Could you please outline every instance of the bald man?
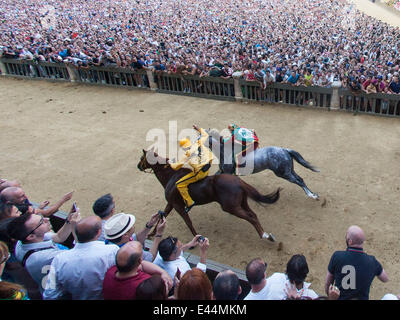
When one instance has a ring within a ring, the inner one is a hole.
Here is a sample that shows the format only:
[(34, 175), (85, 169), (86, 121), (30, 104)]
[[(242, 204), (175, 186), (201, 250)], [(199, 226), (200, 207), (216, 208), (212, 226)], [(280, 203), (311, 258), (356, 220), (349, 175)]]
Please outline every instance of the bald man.
[(243, 300), (266, 300), (268, 295), (269, 286), (267, 286), (267, 280), (266, 275), (267, 263), (263, 259), (259, 258), (255, 258), (248, 263), (246, 267), (246, 275), (249, 285), (250, 283), (251, 289), (250, 291)]
[(219, 273), (216, 277), (213, 282), (213, 292), (215, 300), (237, 300), (240, 295), (242, 290), (238, 276), (231, 270), (224, 270)]
[(325, 290), (328, 295), (330, 285), (334, 283), (340, 289), (340, 300), (347, 300), (351, 299), (364, 300), (368, 300), (370, 288), (373, 279), (377, 276), (380, 281), (385, 282), (389, 280), (387, 275), (382, 266), (375, 257), (365, 253), (363, 249), (363, 245), (366, 239), (364, 231), (359, 226), (350, 226), (347, 230), (345, 238), (347, 247), (346, 251), (337, 251), (331, 256), (325, 283)]
[(74, 229), (75, 237), (78, 242), (73, 249), (61, 253), (53, 259), (47, 281), (45, 290), (43, 294), (43, 299), (61, 299), (66, 297), (76, 300), (99, 300), (103, 299), (102, 288), (104, 277), (108, 269), (115, 264), (115, 260), (119, 247), (113, 244), (106, 244), (101, 241), (97, 241), (101, 233), (102, 225), (101, 219), (97, 216), (90, 216), (83, 219), (77, 223)]
[(45, 201), (40, 204), (38, 208), (34, 208), (28, 199), (23, 189), (19, 185), (18, 181), (6, 181), (0, 185), (1, 186), (5, 184), (10, 186), (2, 190), (0, 194), (0, 201), (7, 203), (14, 204), (18, 208), (21, 213), (31, 212), (32, 213), (40, 214), (46, 217), (50, 216), (59, 210), (59, 209), (65, 202), (69, 201), (72, 197), (73, 191), (66, 194), (57, 202), (48, 208), (49, 202)]
[(103, 295), (105, 300), (132, 300), (136, 299), (136, 289), (140, 283), (156, 274), (160, 275), (165, 284), (166, 294), (172, 287), (173, 283), (172, 279), (167, 272), (153, 263), (143, 260), (142, 256), (143, 252), (141, 243), (137, 241), (131, 241), (127, 243), (118, 251), (116, 259), (116, 265), (111, 267), (106, 273), (103, 284)]
[(18, 181), (14, 180), (10, 181), (11, 180), (0, 179), (0, 192), (9, 187), (21, 187), (20, 183)]

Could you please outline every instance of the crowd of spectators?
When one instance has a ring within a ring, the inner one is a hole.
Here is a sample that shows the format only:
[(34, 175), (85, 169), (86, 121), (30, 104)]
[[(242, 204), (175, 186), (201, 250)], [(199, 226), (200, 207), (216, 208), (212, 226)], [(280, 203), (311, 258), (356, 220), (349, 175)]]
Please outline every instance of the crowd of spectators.
[(63, 1), (23, 0), (0, 0), (0, 52), (4, 57), (55, 62), (69, 62), (79, 66), (114, 66), (137, 69), (150, 68), (157, 72), (163, 72), (228, 78), (237, 75), (249, 81), (258, 81), (264, 87), (273, 82), (284, 82), (295, 85), (330, 87), (335, 80), (347, 87), (354, 81), (368, 92), (400, 93), (400, 85), (391, 85), (399, 70), (400, 30), (359, 11), (346, 0), (287, 1), (283, 0), (220, 0), (141, 0), (129, 1), (67, 0)]
[[(244, 293), (237, 274), (229, 269), (219, 272), (212, 281), (207, 274), (207, 251), (210, 244), (208, 238), (197, 235), (185, 245), (177, 237), (165, 236), (166, 219), (158, 213), (150, 216), (145, 226), (145, 230), (135, 233), (136, 218), (133, 214), (115, 213), (115, 202), (111, 194), (107, 194), (94, 201), (92, 214), (81, 219), (79, 207), (73, 204), (64, 223), (57, 232), (53, 231), (49, 216), (43, 214), (50, 205), (47, 201), (37, 205), (31, 203), (18, 181), (0, 180), (0, 299), (38, 299), (53, 300), (57, 299), (90, 300), (232, 300), (306, 300), (369, 299), (371, 285), (375, 277), (384, 282), (390, 280), (380, 262), (373, 256), (366, 254), (363, 247), (366, 237), (363, 230), (357, 226), (350, 226), (346, 233), (346, 250), (335, 251), (329, 261), (325, 283), (325, 292), (318, 294), (306, 280), (309, 270), (306, 256), (299, 254), (293, 255), (287, 263), (286, 270), (267, 275), (267, 262), (259, 257), (253, 259), (247, 264), (245, 272), (250, 289)], [(183, 252), (196, 247), (200, 248), (200, 259), (196, 266), (191, 267)], [(38, 287), (39, 297), (31, 296), (21, 271), (25, 272)], [(152, 227), (155, 231), (155, 237), (151, 248), (145, 248), (145, 242)], [(382, 300), (400, 300), (400, 295), (386, 294)], [(71, 247), (63, 245), (70, 236), (73, 240)], [(67, 199), (64, 203), (72, 199), (72, 194), (68, 193)], [(16, 195), (23, 195), (18, 202)], [(12, 272), (19, 268), (21, 272)]]

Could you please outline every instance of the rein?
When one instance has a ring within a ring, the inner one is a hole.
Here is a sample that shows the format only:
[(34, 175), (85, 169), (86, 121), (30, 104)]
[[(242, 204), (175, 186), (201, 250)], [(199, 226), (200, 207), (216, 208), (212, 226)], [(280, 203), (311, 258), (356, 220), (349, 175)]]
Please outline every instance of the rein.
[[(146, 173), (150, 174), (154, 173), (154, 172), (153, 168), (149, 168), (147, 169), (143, 169), (143, 172)], [(145, 171), (148, 170), (150, 171)]]

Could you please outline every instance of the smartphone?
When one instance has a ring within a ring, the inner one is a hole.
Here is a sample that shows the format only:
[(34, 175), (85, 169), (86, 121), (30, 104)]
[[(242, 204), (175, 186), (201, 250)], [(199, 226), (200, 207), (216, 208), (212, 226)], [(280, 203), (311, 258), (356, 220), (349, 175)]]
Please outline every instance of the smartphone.
[(175, 274), (178, 280), (180, 280), (181, 276), (181, 272), (179, 268), (177, 268), (176, 274)]
[(76, 202), (73, 203), (72, 212), (76, 212), (77, 211), (77, 207)]

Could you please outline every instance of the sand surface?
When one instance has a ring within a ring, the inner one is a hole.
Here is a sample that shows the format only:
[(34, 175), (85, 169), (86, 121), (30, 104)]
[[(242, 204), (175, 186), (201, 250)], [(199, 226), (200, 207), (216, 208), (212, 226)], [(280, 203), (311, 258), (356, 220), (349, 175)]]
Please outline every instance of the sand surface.
[(378, 0), (374, 3), (369, 0), (353, 0), (349, 2), (354, 3), (357, 9), (365, 13), (370, 16), (374, 17), (382, 21), (397, 27), (400, 27), (400, 12), (396, 12), (395, 9), (391, 9), (385, 5), (387, 4), (382, 3)]
[[(386, 284), (374, 280), (370, 298), (379, 299), (387, 292), (400, 293), (399, 201), (400, 193), (399, 163), (400, 159), (400, 119), (292, 107), (280, 105), (264, 105), (224, 102), (126, 89), (41, 81), (21, 80), (2, 77), (0, 81), (1, 103), (0, 177), (20, 180), (31, 201), (57, 200), (70, 190), (75, 190), (73, 198), (79, 204), (83, 217), (92, 214), (91, 207), (95, 199), (109, 191), (115, 198), (117, 211), (131, 213), (137, 217), (137, 230), (141, 230), (152, 214), (166, 205), (162, 187), (153, 175), (141, 172), (136, 168), (143, 149), (151, 144), (145, 137), (149, 129), (158, 128), (168, 133), (169, 121), (176, 121), (179, 130), (191, 127), (193, 123), (206, 128), (215, 128), (221, 130), (233, 121), (256, 130), (263, 146), (273, 145), (291, 148), (301, 153), (304, 158), (320, 169), (321, 173), (313, 173), (295, 162), (295, 170), (305, 181), (311, 190), (320, 194), (321, 201), (308, 199), (301, 188), (275, 176), (270, 170), (243, 178), (265, 195), (282, 186), (281, 198), (277, 203), (263, 207), (251, 201), (250, 205), (257, 214), (264, 229), (277, 237), (277, 243), (260, 240), (252, 225), (222, 211), (217, 203), (194, 208), (189, 214), (197, 231), (210, 239), (208, 258), (241, 269), (253, 258), (260, 256), (268, 262), (268, 274), (285, 271), (286, 263), (293, 254), (305, 254), (311, 270), (308, 279), (317, 293), (324, 294), (323, 287), (328, 263), (333, 251), (345, 249), (345, 232), (350, 225), (357, 224), (366, 231), (365, 252), (377, 256), (392, 280)], [(182, 219), (175, 211), (168, 218), (165, 235), (173, 235), (185, 242), (191, 240), (192, 236)], [(61, 208), (68, 211), (70, 204)], [(279, 241), (283, 246), (279, 251)]]

